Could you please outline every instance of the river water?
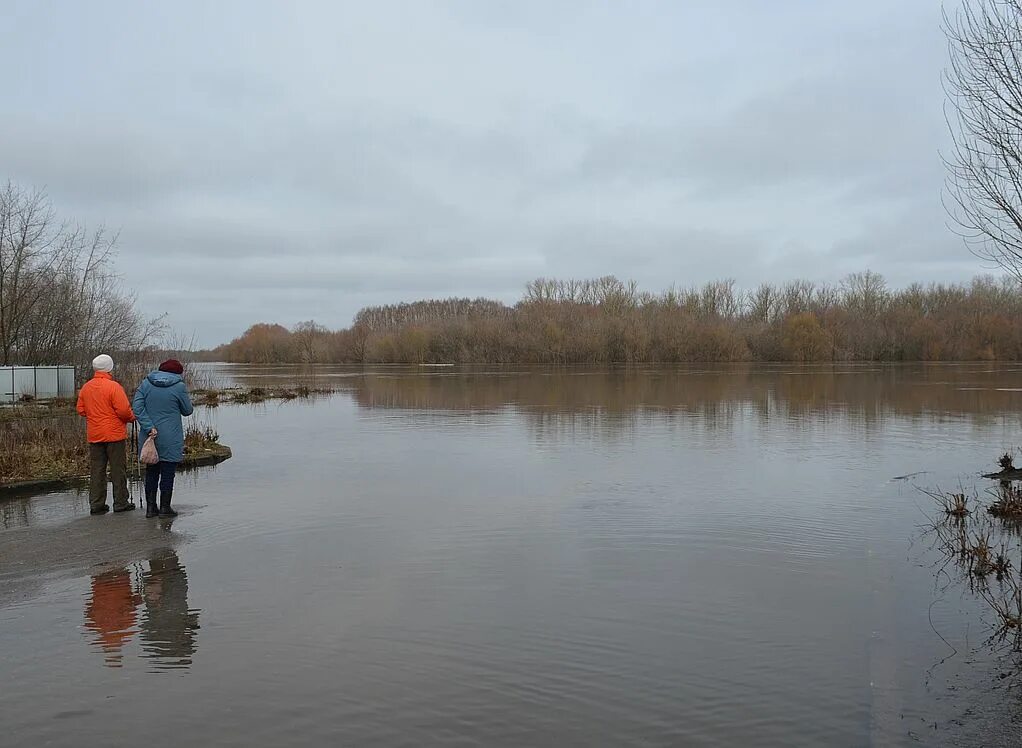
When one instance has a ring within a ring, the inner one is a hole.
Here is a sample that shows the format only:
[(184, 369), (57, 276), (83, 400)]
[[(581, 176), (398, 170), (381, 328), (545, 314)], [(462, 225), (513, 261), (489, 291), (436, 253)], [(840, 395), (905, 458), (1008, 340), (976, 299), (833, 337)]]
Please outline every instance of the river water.
[(998, 686), (1005, 655), (984, 646), (987, 611), (966, 591), (939, 583), (923, 526), (933, 507), (920, 488), (988, 487), (977, 475), (1022, 440), (1022, 367), (993, 364), (947, 366), (705, 367), (630, 370), (273, 368), (212, 366), (206, 375), (248, 387), (301, 380), (338, 391), (313, 400), (198, 409), (195, 418), (216, 428), (235, 456), (214, 469), (179, 475), (176, 520), (145, 520), (140, 512), (90, 518), (84, 495), (62, 493), (0, 502), (0, 711), (3, 746), (636, 745), (1018, 745), (1018, 709)]

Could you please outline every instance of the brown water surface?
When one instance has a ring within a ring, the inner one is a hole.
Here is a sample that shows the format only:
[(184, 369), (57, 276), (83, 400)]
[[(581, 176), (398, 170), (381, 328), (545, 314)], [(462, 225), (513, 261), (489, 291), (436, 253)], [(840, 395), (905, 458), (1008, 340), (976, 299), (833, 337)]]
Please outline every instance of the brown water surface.
[(235, 457), (212, 470), (179, 476), (177, 520), (145, 520), (141, 512), (90, 518), (85, 497), (68, 493), (0, 502), (0, 711), (3, 746), (178, 745), (268, 746), (373, 745), (1017, 745), (1016, 709), (994, 686), (1005, 661), (983, 646), (986, 612), (967, 593), (940, 590), (930, 565), (939, 561), (920, 532), (931, 503), (916, 487), (987, 486), (977, 475), (1022, 440), (1022, 368), (1013, 365), (969, 364), (953, 366), (700, 367), (605, 370), (210, 367), (210, 376), (251, 387), (306, 381), (338, 393), (310, 401), (220, 407), (196, 415), (217, 428)]

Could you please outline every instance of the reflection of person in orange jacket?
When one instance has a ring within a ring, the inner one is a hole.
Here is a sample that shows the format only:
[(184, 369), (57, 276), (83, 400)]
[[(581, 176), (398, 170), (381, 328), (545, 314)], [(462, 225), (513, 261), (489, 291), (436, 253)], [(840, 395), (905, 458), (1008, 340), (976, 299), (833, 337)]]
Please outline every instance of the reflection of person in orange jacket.
[(129, 501), (126, 472), (126, 424), (136, 421), (123, 387), (112, 378), (113, 362), (110, 356), (103, 354), (96, 357), (92, 363), (96, 374), (80, 390), (77, 405), (78, 413), (87, 419), (87, 438), (89, 443), (91, 475), (90, 486), (90, 513), (101, 514), (108, 511), (106, 500), (107, 464), (110, 468), (110, 479), (113, 484), (113, 510), (117, 512), (134, 509), (135, 505)]
[(137, 617), (136, 610), (141, 601), (140, 596), (133, 591), (129, 571), (122, 568), (94, 576), (91, 583), (91, 594), (85, 608), (86, 628), (96, 634), (93, 643), (100, 647), (106, 655), (105, 663), (111, 667), (120, 667), (122, 659), (121, 650), (134, 634)]

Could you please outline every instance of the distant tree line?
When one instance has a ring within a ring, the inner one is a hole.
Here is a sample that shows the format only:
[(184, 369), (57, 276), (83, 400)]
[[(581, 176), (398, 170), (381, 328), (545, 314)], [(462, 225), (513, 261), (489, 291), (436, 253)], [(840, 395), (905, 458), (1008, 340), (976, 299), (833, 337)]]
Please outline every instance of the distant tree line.
[(636, 285), (611, 276), (587, 280), (537, 279), (527, 285), (522, 300), (512, 306), (488, 299), (452, 299), (370, 307), (359, 312), (350, 328), (334, 331), (308, 321), (290, 330), (277, 324), (256, 324), (232, 342), (201, 354), (202, 359), (260, 363), (497, 363), (587, 364), (719, 361), (923, 361), (1022, 359), (1022, 290), (1016, 280), (980, 277), (967, 284), (915, 284), (893, 291), (879, 274), (867, 271), (850, 275), (836, 286), (798, 280), (779, 285), (763, 284), (751, 291), (740, 291), (732, 280), (715, 281), (694, 289), (669, 289), (657, 294), (639, 291)]
[(134, 297), (123, 289), (113, 267), (116, 238), (103, 227), (90, 231), (83, 225), (59, 219), (45, 193), (37, 190), (26, 190), (11, 182), (0, 186), (0, 365), (76, 364), (82, 372), (97, 352), (135, 355), (151, 344), (162, 330), (162, 320), (145, 318), (137, 309)]

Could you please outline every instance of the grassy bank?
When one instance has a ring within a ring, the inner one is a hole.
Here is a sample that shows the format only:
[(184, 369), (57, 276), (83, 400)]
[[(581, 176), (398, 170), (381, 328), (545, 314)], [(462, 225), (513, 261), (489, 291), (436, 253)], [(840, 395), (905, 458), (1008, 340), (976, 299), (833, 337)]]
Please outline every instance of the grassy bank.
[[(67, 405), (39, 406), (5, 409), (0, 420), (0, 497), (6, 492), (27, 490), (67, 484), (72, 485), (87, 479), (89, 472), (89, 459), (85, 422)], [(189, 424), (185, 436), (185, 454), (183, 462), (184, 467), (214, 464), (230, 457), (230, 449), (219, 442), (219, 436), (209, 425)], [(129, 453), (128, 464), (129, 476), (138, 477), (141, 471), (133, 455)]]
[(65, 416), (75, 414), (75, 402), (69, 399), (55, 399), (55, 400), (35, 402), (25, 402), (12, 407), (0, 407), (0, 426), (10, 423), (52, 418), (56, 416)]
[[(77, 415), (74, 400), (55, 400), (43, 402), (25, 402), (14, 407), (0, 408), (0, 493), (78, 482), (88, 478), (89, 462), (85, 420)], [(251, 404), (272, 401), (287, 401), (310, 398), (331, 390), (301, 385), (285, 387), (261, 388), (226, 388), (206, 387), (192, 390), (192, 399), (197, 406), (216, 407), (222, 404)], [(221, 443), (219, 434), (210, 426), (194, 419), (186, 425), (183, 466), (188, 467), (214, 464), (230, 457), (230, 449)], [(129, 455), (129, 474), (138, 477), (140, 469), (133, 456)]]

